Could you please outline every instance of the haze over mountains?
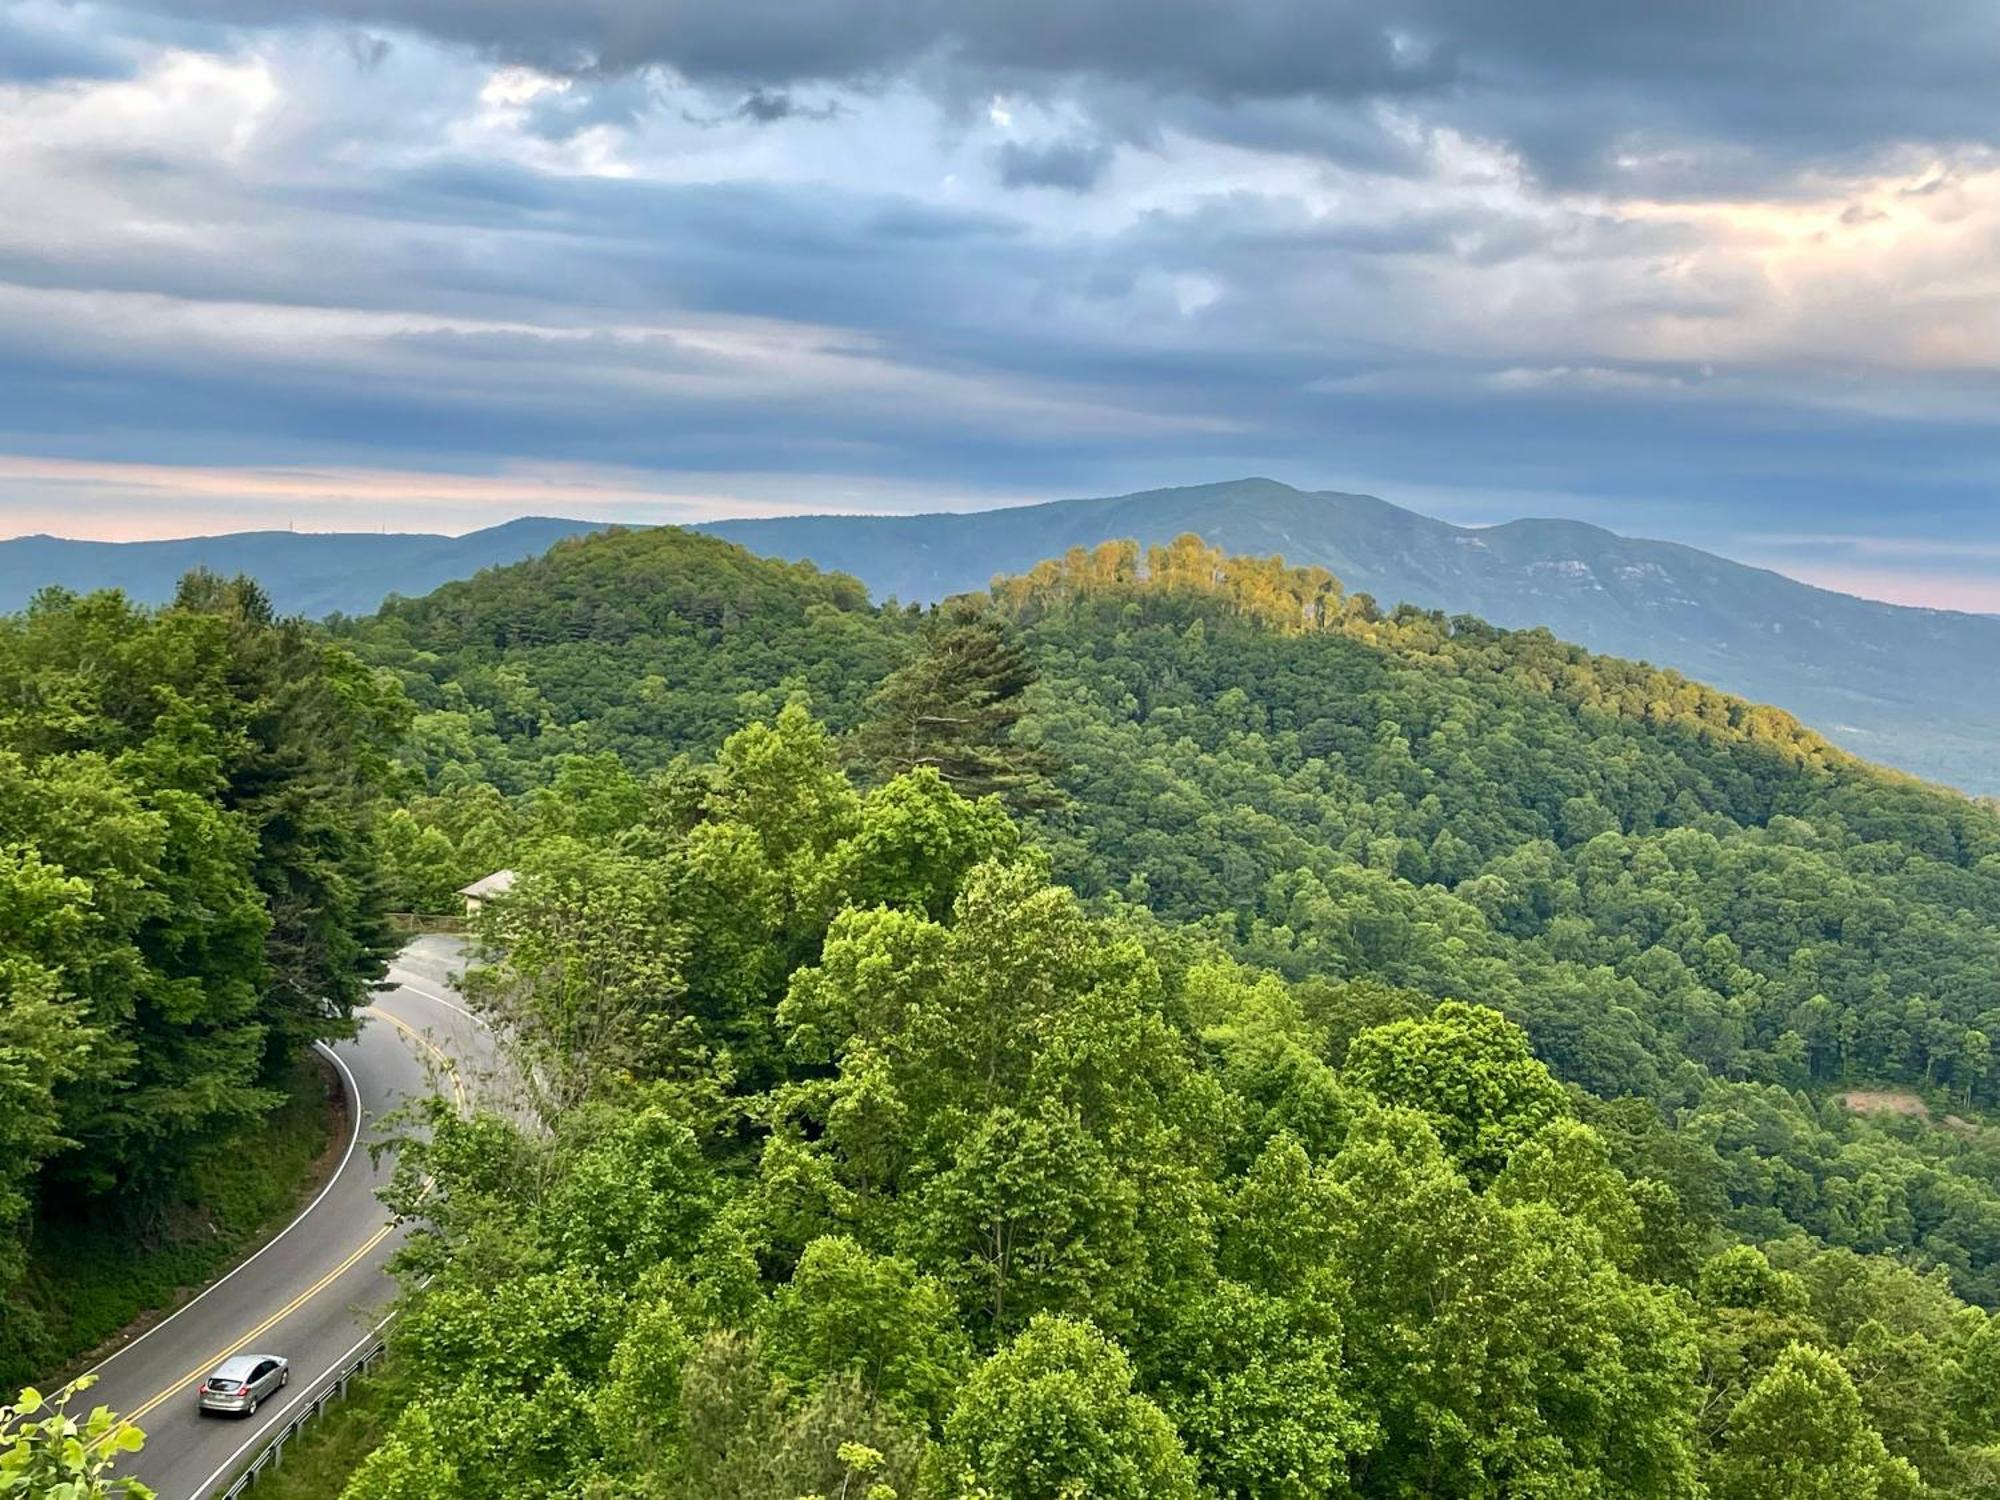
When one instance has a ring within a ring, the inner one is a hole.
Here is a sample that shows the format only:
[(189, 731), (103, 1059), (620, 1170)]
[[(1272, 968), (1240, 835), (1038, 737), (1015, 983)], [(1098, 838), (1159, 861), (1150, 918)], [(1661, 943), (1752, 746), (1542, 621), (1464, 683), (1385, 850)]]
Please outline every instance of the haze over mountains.
[(727, 521), (702, 528), (761, 553), (853, 573), (878, 597), (928, 600), (984, 585), (993, 573), (1020, 571), (1069, 548), (1125, 536), (1156, 544), (1190, 530), (1232, 553), (1281, 554), (1294, 565), (1319, 564), (1387, 606), (1405, 600), (1518, 628), (1541, 626), (1599, 652), (1651, 661), (1749, 698), (1783, 707), (1860, 755), (1980, 793), (2000, 793), (2000, 618), (1883, 604), (1825, 590), (1686, 546), (1629, 538), (1577, 521), (1526, 519), (1486, 528), (1461, 528), (1364, 495), (1301, 491), (1266, 478), (1072, 501), (983, 512), (895, 517), (828, 516)]
[[(1453, 526), (1368, 496), (1298, 490), (1263, 478), (1098, 499), (1081, 499), (981, 512), (899, 516), (814, 516), (717, 522), (699, 528), (761, 553), (855, 574), (876, 596), (928, 601), (977, 587), (1070, 549), (1124, 536), (1155, 544), (1190, 530), (1233, 553), (1281, 554), (1294, 564), (1319, 564), (1387, 606), (1403, 600), (1516, 627), (1539, 626), (1598, 651), (1653, 661), (1741, 695), (1783, 707), (1861, 755), (1978, 793), (2000, 793), (2000, 619), (1859, 600), (1677, 544), (1632, 539), (1574, 520), (1521, 520), (1483, 529)], [(258, 576), (283, 612), (365, 614), (390, 594), (418, 595), (446, 581), (538, 553), (560, 538), (599, 528), (592, 521), (528, 518), (464, 536), (250, 533), (182, 541), (111, 544), (36, 537), (0, 542), (0, 608), (17, 609), (39, 586), (119, 587), (143, 601), (168, 599), (179, 575), (194, 565)]]
[(459, 536), (418, 533), (309, 533), (258, 531), (171, 540), (124, 542), (85, 541), (38, 535), (0, 541), (0, 611), (18, 610), (42, 587), (56, 585), (81, 592), (116, 587), (138, 602), (167, 603), (184, 573), (202, 567), (227, 575), (246, 573), (260, 581), (281, 613), (314, 617), (372, 612), (389, 594), (418, 595), (487, 567), (508, 564), (541, 554), (559, 539), (600, 528), (602, 523), (527, 517)]

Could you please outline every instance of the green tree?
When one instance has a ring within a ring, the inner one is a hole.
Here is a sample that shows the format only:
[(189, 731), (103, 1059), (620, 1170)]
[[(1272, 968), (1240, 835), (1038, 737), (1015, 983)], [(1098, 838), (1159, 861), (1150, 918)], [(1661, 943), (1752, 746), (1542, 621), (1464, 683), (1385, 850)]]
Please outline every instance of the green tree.
[(943, 1441), (927, 1467), (926, 1493), (943, 1498), (989, 1494), (1015, 1500), (1068, 1500), (1087, 1495), (1097, 1500), (1194, 1500), (1194, 1471), (1169, 1420), (1150, 1400), (1134, 1392), (1132, 1371), (1124, 1352), (1086, 1323), (1043, 1314), (973, 1373), (946, 1423)]
[[(685, 1466), (662, 1487), (675, 1500), (796, 1500), (807, 1495), (833, 1496), (846, 1486), (851, 1500), (870, 1500), (868, 1492), (851, 1487), (856, 1469), (865, 1465), (873, 1483), (885, 1485), (893, 1495), (913, 1495), (925, 1444), (922, 1434), (864, 1390), (853, 1374), (830, 1378), (802, 1396), (770, 1371), (757, 1340), (721, 1331), (707, 1337), (688, 1364), (681, 1395), (690, 1435)], [(856, 1449), (872, 1452), (872, 1461)]]
[(1530, 1050), (1525, 1032), (1493, 1009), (1446, 1001), (1426, 1019), (1398, 1021), (1360, 1034), (1350, 1047), (1342, 1077), (1387, 1103), (1422, 1111), (1453, 1158), (1478, 1183), (1493, 1179), (1516, 1149), (1553, 1122), (1573, 1113), (1567, 1094)]
[(1690, 1498), (1697, 1494), (1694, 1443), (1698, 1372), (1696, 1343), (1673, 1297), (1621, 1274), (1594, 1230), (1541, 1203), (1510, 1205), (1486, 1201), (1454, 1169), (1423, 1116), (1390, 1110), (1358, 1122), (1353, 1138), (1328, 1167), (1332, 1267), (1347, 1289), (1350, 1385), (1357, 1407), (1379, 1422), (1382, 1438), (1352, 1464), (1357, 1487), (1366, 1494), (1451, 1494), (1472, 1500), (1542, 1492)]
[(1050, 779), (1057, 762), (1045, 749), (1015, 737), (1028, 708), (1026, 694), (1038, 675), (1027, 654), (999, 619), (966, 606), (950, 605), (927, 622), (916, 656), (889, 676), (866, 704), (866, 717), (849, 744), (852, 756), (875, 780), (886, 781), (918, 768), (932, 768), (953, 788), (971, 799), (996, 794), (1017, 809), (1049, 806), (1059, 799)]
[(1161, 975), (1139, 944), (1102, 929), (1032, 861), (984, 864), (967, 876), (947, 925), (895, 910), (849, 911), (834, 921), (818, 964), (797, 970), (777, 1016), (797, 1065), (834, 1070), (829, 1083), (797, 1088), (787, 1097), (841, 1188), (862, 1198), (886, 1239), (955, 1290), (964, 1309), (1011, 1331), (1040, 1309), (1086, 1312), (1119, 1327), (1169, 1288), (1199, 1244), (1206, 1220), (1200, 1183), (1220, 1111), (1214, 1088), (1198, 1076), (1164, 1015)]
[(1563, 1216), (1597, 1233), (1611, 1259), (1627, 1270), (1638, 1264), (1645, 1249), (1646, 1224), (1631, 1186), (1611, 1163), (1608, 1148), (1596, 1131), (1575, 1120), (1555, 1120), (1517, 1147), (1490, 1187), (1489, 1196), (1494, 1202), (1515, 1204), (1540, 1203), (1559, 1209)]
[(386, 894), (379, 870), (376, 822), (397, 744), (408, 724), (408, 703), (359, 660), (300, 621), (279, 621), (256, 583), (197, 571), (182, 580), (168, 618), (187, 616), (218, 625), (235, 712), (238, 748), (226, 763), (226, 799), (255, 829), (257, 853), (254, 871), (271, 923), (264, 943), (266, 1058), (288, 1062), (300, 1046), (324, 1033), (329, 1010), (343, 1017), (364, 999), (397, 943), (386, 922)]
[(699, 1057), (700, 1030), (687, 1005), (682, 970), (688, 940), (673, 912), (670, 876), (657, 862), (600, 849), (565, 835), (537, 845), (523, 858), (514, 888), (482, 907), (477, 928), (496, 961), (467, 971), (466, 993), (504, 1039), (515, 1059), (513, 1071), (544, 1123), (574, 1108), (608, 1075), (654, 1076)]
[(871, 1255), (851, 1238), (830, 1235), (808, 1245), (788, 1284), (774, 1295), (766, 1315), (765, 1344), (774, 1367), (808, 1386), (830, 1375), (853, 1374), (865, 1391), (927, 1419), (942, 1420), (971, 1359), (949, 1292), (904, 1259)]
[(1806, 1345), (1794, 1344), (1782, 1353), (1773, 1367), (1746, 1392), (1729, 1417), (1727, 1440), (1713, 1466), (1712, 1489), (1719, 1500), (1912, 1500), (1922, 1492), (1921, 1478), (1906, 1461), (1888, 1455), (1880, 1435), (1866, 1422), (1851, 1376), (1834, 1356)]
[[(34, 851), (18, 845), (0, 849), (0, 1028), (0, 1296), (4, 1296), (24, 1270), (23, 1235), (35, 1177), (42, 1162), (67, 1143), (61, 1131), (58, 1089), (84, 1075), (102, 1031), (84, 1024), (82, 1009), (64, 989), (63, 964), (76, 956), (77, 941), (89, 928), (89, 884), (46, 865)], [(15, 1352), (7, 1347), (24, 1339), (26, 1329), (0, 1336), (0, 1356)]]
[(150, 1500), (154, 1492), (134, 1478), (114, 1475), (123, 1458), (144, 1448), (144, 1434), (100, 1404), (81, 1420), (67, 1412), (69, 1401), (95, 1383), (95, 1377), (85, 1374), (51, 1400), (32, 1388), (23, 1390), (12, 1405), (0, 1405), (0, 1496), (37, 1500)]
[(1163, 1371), (1159, 1399), (1198, 1466), (1204, 1492), (1292, 1500), (1352, 1493), (1348, 1463), (1378, 1440), (1374, 1424), (1354, 1400), (1343, 1364), (1343, 1330), (1333, 1303), (1338, 1289), (1309, 1283), (1278, 1296), (1224, 1280), (1186, 1310), (1183, 1318), (1146, 1356)]
[(275, 1097), (263, 1087), (309, 1038), (340, 1032), (393, 944), (381, 915), (374, 822), (401, 722), (401, 699), (355, 659), (298, 622), (277, 622), (254, 585), (195, 574), (169, 609), (142, 612), (118, 596), (44, 592), (24, 614), (0, 621), (0, 844), (28, 851), (49, 875), (81, 884), (78, 915), (37, 917), (16, 939), (57, 975), (92, 1043), (90, 1065), (57, 1088), (60, 1133), (74, 1143), (49, 1165), (44, 1178), (94, 1195), (118, 1188), (130, 1207), (156, 1203), (195, 1150), (257, 1116)]

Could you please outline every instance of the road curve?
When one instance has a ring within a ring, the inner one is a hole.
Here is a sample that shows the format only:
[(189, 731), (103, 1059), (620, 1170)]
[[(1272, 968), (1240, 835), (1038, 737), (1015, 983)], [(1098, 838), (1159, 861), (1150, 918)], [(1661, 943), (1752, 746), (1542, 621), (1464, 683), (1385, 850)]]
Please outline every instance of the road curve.
[[(328, 1049), (347, 1091), (352, 1131), (335, 1174), (315, 1199), (274, 1239), (175, 1313), (95, 1367), (100, 1380), (82, 1404), (106, 1404), (146, 1432), (145, 1448), (122, 1469), (147, 1482), (163, 1500), (206, 1500), (312, 1388), (367, 1338), (396, 1291), (384, 1268), (401, 1239), (375, 1194), (394, 1166), (390, 1156), (376, 1164), (369, 1149), (387, 1112), (434, 1086), (460, 1090), (491, 1062), (491, 1041), (449, 987), (461, 954), (458, 939), (420, 936), (402, 951), (365, 1012), (358, 1037)], [(239, 1351), (280, 1353), (291, 1360), (290, 1385), (247, 1420), (199, 1416), (194, 1387), (223, 1357)]]

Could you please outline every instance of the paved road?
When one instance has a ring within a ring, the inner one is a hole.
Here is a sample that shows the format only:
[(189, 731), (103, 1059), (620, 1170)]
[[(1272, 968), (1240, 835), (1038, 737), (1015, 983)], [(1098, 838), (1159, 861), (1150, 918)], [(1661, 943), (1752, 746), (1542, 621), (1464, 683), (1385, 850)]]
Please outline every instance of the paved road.
[[(389, 1156), (376, 1166), (368, 1149), (383, 1115), (442, 1076), (438, 1086), (466, 1092), (491, 1065), (491, 1042), (449, 986), (461, 954), (457, 938), (417, 938), (390, 969), (390, 987), (375, 994), (356, 1039), (331, 1049), (348, 1092), (353, 1135), (337, 1173), (308, 1208), (271, 1242), (176, 1313), (99, 1365), (100, 1383), (85, 1397), (136, 1421), (147, 1435), (146, 1447), (128, 1467), (167, 1500), (205, 1500), (328, 1373), (365, 1342), (396, 1288), (383, 1269), (401, 1238), (374, 1194), (394, 1166)], [(291, 1360), (291, 1384), (248, 1419), (198, 1416), (194, 1387), (222, 1358), (237, 1351), (280, 1353)]]

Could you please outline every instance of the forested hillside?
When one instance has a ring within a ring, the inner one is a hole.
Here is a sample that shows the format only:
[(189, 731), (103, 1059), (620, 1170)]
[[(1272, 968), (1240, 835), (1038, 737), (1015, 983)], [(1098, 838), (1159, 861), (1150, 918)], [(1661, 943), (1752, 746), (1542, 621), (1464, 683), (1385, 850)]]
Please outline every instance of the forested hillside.
[[(1600, 652), (1653, 662), (1792, 712), (1855, 752), (1976, 793), (1999, 794), (2000, 619), (1852, 597), (1683, 545), (1621, 535), (1580, 521), (1526, 518), (1495, 526), (1459, 527), (1368, 495), (1302, 491), (1269, 479), (1245, 479), (1120, 496), (927, 515), (827, 515), (728, 520), (696, 527), (770, 557), (803, 560), (857, 577), (876, 597), (931, 603), (1078, 547), (1124, 537), (1155, 545), (1192, 533), (1233, 554), (1282, 554), (1295, 564), (1322, 565), (1387, 608), (1402, 600), (1511, 626), (1541, 627)], [(0, 541), (0, 609), (19, 607), (40, 587), (119, 588), (137, 602), (166, 602), (183, 572), (196, 567), (257, 577), (282, 613), (365, 615), (392, 595), (413, 596), (603, 528), (603, 523), (528, 517), (465, 535), (248, 533), (162, 542), (102, 543), (33, 536)]]
[(685, 748), (715, 746), (728, 731), (802, 693), (836, 723), (852, 723), (862, 697), (897, 663), (894, 623), (869, 607), (865, 590), (851, 578), (756, 559), (736, 548), (670, 530), (563, 542), (539, 559), (446, 586), (423, 598), (393, 602), (365, 621), (335, 622), (336, 633), (363, 648), (371, 661), (391, 667), (419, 708), (413, 754), (431, 781), (475, 780), (513, 792), (544, 782), (564, 755), (612, 750), (638, 765), (658, 765)]
[[(50, 1261), (47, 1243), (85, 1227), (133, 1259), (168, 1239), (195, 1171), (235, 1147), (279, 1104), (307, 1041), (343, 1029), (392, 947), (380, 882), (376, 816), (407, 721), (407, 704), (356, 659), (301, 624), (277, 622), (254, 585), (191, 574), (170, 608), (142, 611), (115, 594), (44, 593), (25, 614), (0, 619), (0, 1371), (25, 1378), (76, 1352), (44, 1319), (74, 1320), (84, 1295), (80, 1267)], [(196, 1221), (214, 1204), (186, 1204)]]
[[(424, 1278), (397, 1343), (405, 1412), (348, 1489), (353, 1500), (422, 1495), (897, 1496), (1980, 1496), (2000, 1479), (2000, 1140), (1982, 1120), (2000, 1098), (2000, 818), (1990, 809), (1861, 764), (1777, 712), (1553, 640), (1349, 597), (1331, 575), (1177, 544), (1083, 551), (939, 612), (873, 611), (850, 582), (668, 531), (590, 540), (346, 627), (346, 645), (393, 674), (421, 709), (404, 753), (412, 794), (383, 832), (391, 885), (418, 906), (503, 862), (523, 881), (485, 916), (493, 961), (468, 981), (532, 1086), (469, 1122), (440, 1110), (404, 1155), (399, 1204), (420, 1226), (405, 1269)], [(1850, 1085), (1904, 1088), (1929, 1114), (1856, 1115), (1837, 1096)]]
[(1626, 536), (1576, 520), (1523, 518), (1495, 526), (1459, 527), (1368, 495), (1302, 491), (1270, 479), (1243, 479), (1104, 498), (919, 516), (801, 516), (724, 521), (702, 528), (764, 554), (853, 572), (878, 595), (927, 602), (988, 585), (995, 573), (1024, 572), (1040, 560), (1123, 537), (1158, 546), (1189, 532), (1233, 554), (1281, 553), (1295, 564), (1326, 566), (1353, 592), (1368, 592), (1386, 607), (1402, 602), (1472, 614), (1505, 626), (1542, 627), (1598, 651), (1658, 663), (1755, 699), (1779, 704), (1860, 753), (1978, 793), (2000, 793), (2000, 675), (2000, 620), (1973, 614), (1898, 606), (1830, 591), (1691, 547)]

